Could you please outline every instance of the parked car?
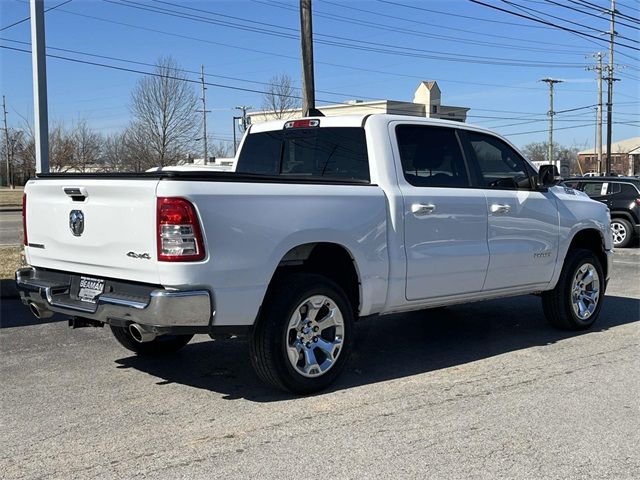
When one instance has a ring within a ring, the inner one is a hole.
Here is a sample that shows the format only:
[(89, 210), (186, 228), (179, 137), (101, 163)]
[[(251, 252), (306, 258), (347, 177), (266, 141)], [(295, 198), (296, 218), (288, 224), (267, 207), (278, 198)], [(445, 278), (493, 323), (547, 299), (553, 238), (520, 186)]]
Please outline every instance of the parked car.
[(57, 312), (71, 316), (72, 326), (109, 325), (117, 341), (137, 354), (164, 355), (185, 346), (194, 334), (249, 335), (251, 360), (259, 377), (270, 385), (298, 393), (310, 393), (326, 387), (340, 374), (352, 349), (355, 319), (524, 294), (540, 294), (546, 319), (561, 329), (588, 329), (598, 318), (611, 270), (612, 240), (607, 207), (576, 190), (560, 186), (556, 168), (535, 169), (508, 141), (489, 131), (456, 122), (391, 115), (363, 115), (268, 122), (251, 126), (242, 140), (235, 172), (166, 170), (137, 174), (41, 174), (25, 187), (24, 232), (26, 258), (31, 266), (15, 273), (22, 298), (38, 318)]
[(607, 205), (611, 213), (611, 225), (614, 247), (622, 248), (630, 246), (640, 233), (640, 180), (636, 177), (605, 177), (574, 179), (570, 179), (566, 184), (585, 193), (595, 200), (599, 201)]

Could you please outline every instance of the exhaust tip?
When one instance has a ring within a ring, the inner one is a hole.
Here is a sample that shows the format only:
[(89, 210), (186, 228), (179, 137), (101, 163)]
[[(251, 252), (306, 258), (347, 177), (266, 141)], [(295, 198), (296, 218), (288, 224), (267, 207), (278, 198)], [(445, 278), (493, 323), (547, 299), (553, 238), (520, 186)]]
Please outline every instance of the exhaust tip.
[(128, 328), (130, 334), (135, 341), (139, 343), (143, 343), (153, 341), (157, 335), (153, 332), (140, 325), (135, 323), (131, 323)]
[(53, 314), (54, 313), (49, 310), (43, 309), (41, 309), (34, 303), (30, 303), (29, 308), (32, 314), (38, 319), (50, 318)]

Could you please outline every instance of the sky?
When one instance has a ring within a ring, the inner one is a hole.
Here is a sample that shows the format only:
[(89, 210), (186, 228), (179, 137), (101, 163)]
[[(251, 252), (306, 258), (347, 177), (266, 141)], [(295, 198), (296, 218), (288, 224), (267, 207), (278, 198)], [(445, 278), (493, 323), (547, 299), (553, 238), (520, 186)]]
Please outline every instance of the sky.
[[(482, 0), (483, 3), (590, 35), (585, 36), (465, 0), (313, 0), (313, 19), (316, 97), (318, 105), (353, 100), (389, 99), (411, 101), (420, 80), (436, 80), (442, 91), (442, 104), (469, 107), (468, 123), (484, 126), (504, 135), (518, 146), (547, 140), (549, 100), (548, 86), (539, 80), (546, 77), (564, 80), (555, 86), (555, 112), (555, 123), (554, 140), (565, 146), (593, 147), (595, 134), (596, 74), (585, 67), (596, 64), (592, 54), (607, 51), (608, 16), (595, 7), (608, 8), (611, 0)], [(227, 143), (232, 139), (234, 108), (240, 104), (262, 109), (262, 93), (273, 76), (287, 73), (299, 88), (301, 73), (298, 1), (284, 0), (191, 1), (181, 0), (71, 0), (45, 13), (47, 54), (48, 105), (50, 122), (69, 124), (83, 118), (96, 130), (108, 135), (125, 128), (131, 118), (129, 110), (131, 91), (160, 56), (172, 56), (194, 81), (203, 64), (207, 78), (208, 133), (216, 140)], [(29, 16), (28, 0), (0, 0), (0, 91), (6, 96), (9, 126), (17, 127), (33, 118), (31, 55), (21, 50), (30, 50), (30, 22), (13, 24)], [(613, 142), (640, 135), (640, 0), (618, 0), (617, 8), (621, 14), (614, 58), (617, 68), (615, 76)], [(45, 0), (45, 8), (55, 7), (65, 0)]]

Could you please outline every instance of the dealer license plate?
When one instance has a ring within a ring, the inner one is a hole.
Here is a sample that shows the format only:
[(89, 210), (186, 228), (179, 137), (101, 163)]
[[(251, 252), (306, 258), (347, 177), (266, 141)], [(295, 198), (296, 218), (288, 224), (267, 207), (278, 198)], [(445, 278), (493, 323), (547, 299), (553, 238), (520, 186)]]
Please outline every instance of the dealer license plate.
[(97, 298), (104, 290), (105, 281), (102, 279), (81, 276), (79, 284), (78, 298), (82, 301), (87, 302), (95, 303)]

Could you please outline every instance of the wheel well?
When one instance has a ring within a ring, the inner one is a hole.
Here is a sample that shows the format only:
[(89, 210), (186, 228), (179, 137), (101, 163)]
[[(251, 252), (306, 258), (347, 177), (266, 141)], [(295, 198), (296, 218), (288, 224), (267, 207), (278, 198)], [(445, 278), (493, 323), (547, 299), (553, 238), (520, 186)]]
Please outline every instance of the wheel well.
[(606, 277), (608, 273), (607, 270), (607, 258), (604, 249), (604, 244), (601, 233), (597, 230), (593, 229), (586, 229), (578, 232), (574, 237), (570, 245), (569, 250), (574, 249), (585, 249), (593, 252), (600, 261)]
[(633, 224), (633, 219), (632, 215), (628, 212), (620, 211), (612, 211), (611, 213), (611, 217), (612, 219), (617, 218), (625, 219), (626, 220)]
[(323, 275), (331, 279), (343, 289), (350, 301), (356, 315), (360, 308), (360, 283), (354, 260), (345, 247), (332, 243), (319, 242), (301, 245), (291, 249), (281, 260), (271, 281), (270, 286), (280, 277), (289, 273), (311, 273)]

